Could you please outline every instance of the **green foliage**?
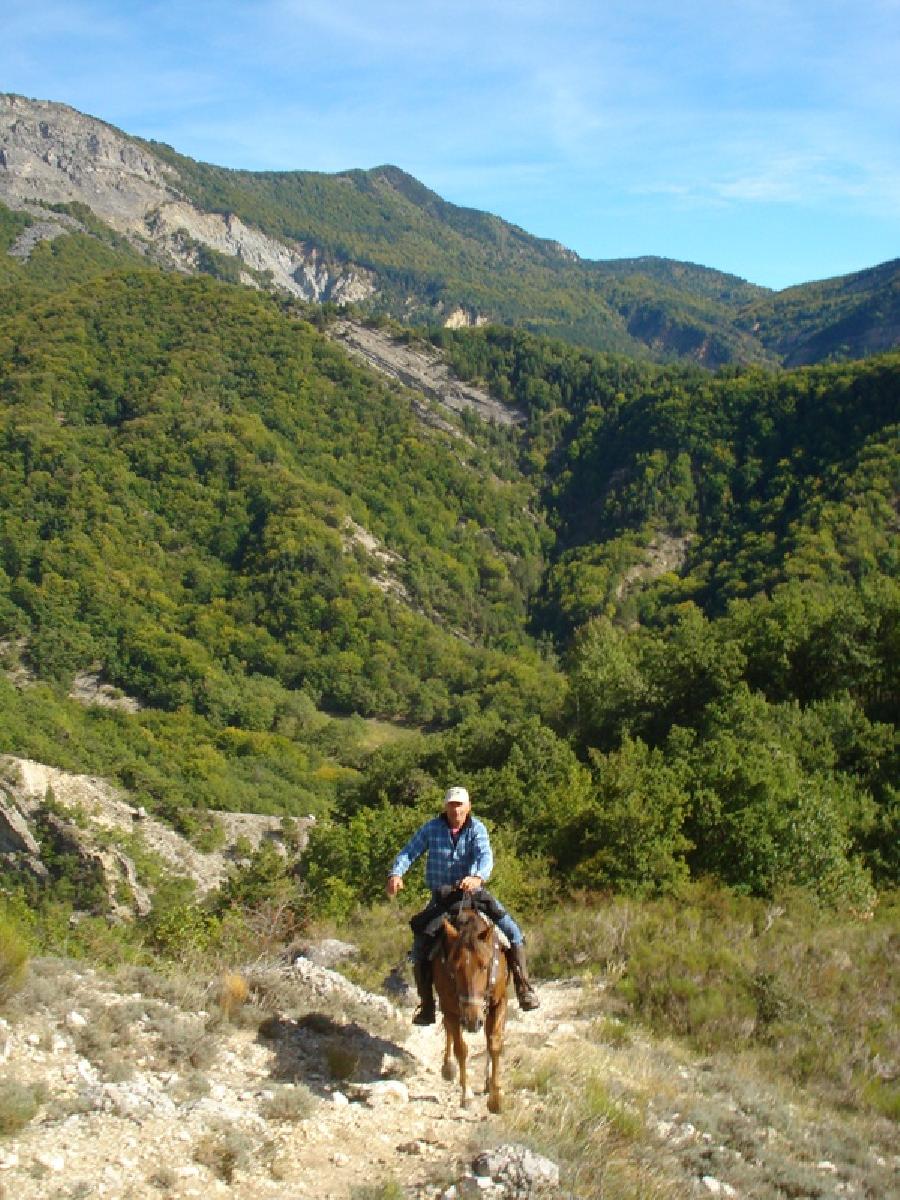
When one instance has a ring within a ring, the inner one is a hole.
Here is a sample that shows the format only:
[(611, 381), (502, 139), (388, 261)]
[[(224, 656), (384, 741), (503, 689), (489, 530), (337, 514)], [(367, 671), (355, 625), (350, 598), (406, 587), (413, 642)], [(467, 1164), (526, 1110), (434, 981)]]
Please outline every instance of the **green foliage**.
[(20, 926), (9, 912), (6, 903), (0, 907), (0, 1008), (2, 1008), (19, 989), (24, 981), (29, 955), (28, 942)]
[(682, 1038), (706, 1054), (725, 1055), (724, 1072), (732, 1055), (742, 1072), (752, 1063), (750, 1078), (787, 1078), (845, 1110), (890, 1114), (898, 1056), (894, 1011), (897, 986), (897, 894), (889, 892), (866, 918), (823, 907), (811, 893), (796, 889), (782, 894), (773, 902), (739, 895), (705, 881), (681, 886), (668, 896), (646, 900), (585, 894), (534, 917), (529, 931), (530, 961), (539, 977), (583, 976), (587, 1011), (600, 1000), (592, 977), (619, 982), (602, 993), (603, 1034), (614, 1019), (622, 1023), (612, 1036), (627, 1045), (636, 1019), (660, 1036)]
[(0, 204), (0, 250), (6, 252), (15, 241), (33, 222), (33, 218), (27, 213), (11, 210)]
[(741, 313), (740, 323), (745, 330), (753, 329), (762, 343), (779, 354), (785, 366), (797, 366), (830, 359), (858, 358), (890, 349), (900, 307), (900, 276), (897, 259), (855, 274), (790, 288), (752, 303)]
[[(394, 806), (384, 803), (375, 808), (362, 808), (348, 817), (318, 824), (310, 831), (308, 846), (303, 858), (303, 878), (316, 909), (321, 914), (339, 920), (345, 919), (357, 904), (371, 904), (382, 896), (390, 862), (422, 821), (432, 814), (421, 809)], [(411, 878), (408, 894), (411, 903), (424, 896), (420, 886), (417, 890)]]
[(349, 261), (372, 272), (377, 280), (377, 298), (367, 306), (375, 314), (427, 320), (460, 307), (508, 324), (521, 324), (580, 343), (647, 356), (663, 345), (668, 353), (693, 355), (712, 365), (738, 357), (769, 358), (763, 348), (735, 324), (735, 299), (754, 300), (765, 293), (741, 280), (714, 271), (651, 259), (612, 264), (584, 262), (556, 243), (536, 238), (492, 215), (452, 205), (397, 168), (388, 166), (338, 173), (233, 171), (192, 160), (164, 145), (149, 143), (148, 148), (177, 170), (183, 191), (203, 209), (238, 216), (276, 237), (315, 245), (326, 265), (335, 267)]
[[(462, 463), (456, 446), (423, 434), (408, 404), (305, 326), (289, 319), (264, 297), (206, 282), (143, 275), (111, 277), (0, 326), (0, 356), (7, 360), (0, 424), (0, 453), (4, 462), (2, 565), (7, 628), (27, 628), (29, 662), (41, 677), (63, 681), (99, 659), (109, 680), (168, 711), (187, 706), (218, 724), (265, 732), (290, 719), (297, 692), (342, 711), (444, 720), (455, 711), (454, 696), (475, 683), (495, 695), (507, 676), (511, 701), (520, 685), (539, 695), (551, 673), (537, 656), (510, 665), (507, 654), (471, 648), (443, 630), (444, 623), (482, 644), (522, 647), (526, 599), (541, 556), (541, 530), (527, 514), (531, 490), (521, 478), (500, 482), (486, 472), (485, 450), (474, 444)], [(374, 582), (384, 568), (352, 534), (358, 522), (390, 549), (408, 604), (400, 604)]]
[(660, 911), (655, 920), (653, 915), (630, 941), (627, 969), (619, 985), (620, 992), (646, 1023), (656, 1030), (691, 1038), (702, 1049), (731, 1044), (746, 1038), (754, 1027), (756, 1013), (749, 962), (750, 947), (733, 928), (724, 938), (715, 926), (721, 915), (704, 907), (676, 905)]
[[(539, 907), (551, 883), (650, 895), (678, 888), (686, 873), (711, 875), (757, 895), (800, 884), (833, 905), (868, 910), (872, 886), (897, 880), (897, 672), (898, 657), (896, 356), (774, 375), (755, 368), (710, 375), (693, 366), (654, 366), (499, 327), (433, 333), (459, 372), (526, 412), (525, 430), (490, 430), (468, 414), (451, 435), (420, 423), (405, 392), (355, 365), (288, 304), (219, 282), (113, 269), (125, 247), (86, 211), (67, 209), (83, 231), (40, 246), (27, 264), (12, 262), (13, 282), (0, 309), (0, 630), (4, 661), (28, 687), (0, 679), (0, 749), (109, 777), (201, 845), (216, 843), (209, 808), (318, 815), (305, 880), (309, 904), (338, 918), (379, 895), (390, 858), (450, 782), (465, 781), (498, 844), (496, 888), (526, 913)], [(379, 240), (382, 265), (403, 288), (395, 237), (375, 235), (395, 218), (424, 256), (432, 217), (469, 253), (493, 239), (496, 261), (557, 270), (559, 249), (512, 238), (494, 220), (452, 209), (392, 169), (341, 177), (241, 177), (179, 162), (208, 202), (275, 226), (298, 196), (296, 236), (328, 239), (341, 224), (349, 241), (329, 243), (338, 258)], [(735, 312), (752, 297), (732, 281), (643, 261), (606, 277), (625, 307), (652, 280)], [(241, 906), (282, 903), (289, 884), (270, 863), (187, 935), (215, 946)], [(144, 703), (138, 713), (85, 710), (63, 697), (75, 673), (90, 670)], [(60, 859), (53, 871), (65, 905), (100, 906)], [(14, 213), (1, 226), (10, 239), (24, 226)]]
[(0, 1085), (0, 1135), (9, 1135), (19, 1132), (34, 1118), (47, 1097), (46, 1089), (42, 1084), (27, 1085), (6, 1077)]
[(191, 961), (210, 950), (217, 932), (217, 924), (209, 911), (197, 905), (196, 901), (191, 900), (180, 904), (171, 903), (164, 906), (156, 905), (151, 915), (148, 932), (151, 944), (156, 952), (166, 958), (183, 961)]
[(897, 984), (896, 895), (890, 895), (868, 920), (824, 912), (802, 892), (786, 893), (776, 905), (765, 906), (710, 887), (694, 887), (631, 915), (623, 945), (625, 968), (618, 991), (633, 1010), (656, 1031), (684, 1036), (704, 1050), (752, 1048), (760, 1062), (834, 1100), (858, 1109), (883, 1110), (888, 1097), (883, 1083), (895, 1070), (897, 1047), (889, 1027)]
[(759, 696), (741, 690), (711, 711), (705, 738), (687, 757), (692, 814), (687, 829), (695, 848), (691, 862), (697, 872), (711, 873), (734, 886), (765, 896), (792, 884), (811, 888), (831, 903), (867, 913), (874, 899), (869, 874), (852, 853), (850, 830), (864, 828), (870, 813), (869, 801), (849, 776), (837, 775), (811, 753), (801, 712), (794, 706), (771, 707)]
[(297, 889), (295, 875), (297, 863), (278, 850), (273, 843), (265, 842), (252, 855), (249, 861), (234, 870), (215, 895), (212, 907), (214, 912), (223, 913), (230, 909), (243, 910), (263, 904), (295, 902)]
[(57, 765), (71, 771), (103, 775), (122, 783), (138, 803), (172, 821), (190, 836), (199, 836), (205, 824), (204, 809), (300, 814), (325, 812), (335, 786), (325, 760), (319, 752), (278, 734), (254, 734), (234, 729), (218, 729), (210, 722), (183, 710), (172, 714), (149, 710), (134, 715), (95, 707), (87, 710), (45, 685), (35, 685), (20, 692), (0, 676), (0, 724), (3, 750)]
[(570, 884), (593, 889), (610, 888), (628, 893), (645, 894), (668, 890), (687, 878), (686, 852), (691, 845), (682, 831), (689, 798), (679, 771), (667, 765), (663, 755), (641, 742), (626, 740), (619, 750), (595, 758), (595, 792), (590, 804), (565, 831), (571, 868)]
[(48, 204), (48, 220), (53, 212), (65, 213), (77, 221), (51, 240), (38, 242), (24, 261), (10, 257), (6, 252), (19, 235), (34, 222), (34, 218), (25, 213), (10, 210), (0, 203), (0, 315), (22, 311), (46, 295), (95, 278), (110, 271), (127, 267), (147, 267), (146, 259), (128, 243), (126, 239), (98, 220), (86, 206), (79, 204)]
[(396, 1180), (390, 1179), (385, 1182), (355, 1186), (350, 1189), (350, 1200), (403, 1200), (405, 1193), (401, 1185)]

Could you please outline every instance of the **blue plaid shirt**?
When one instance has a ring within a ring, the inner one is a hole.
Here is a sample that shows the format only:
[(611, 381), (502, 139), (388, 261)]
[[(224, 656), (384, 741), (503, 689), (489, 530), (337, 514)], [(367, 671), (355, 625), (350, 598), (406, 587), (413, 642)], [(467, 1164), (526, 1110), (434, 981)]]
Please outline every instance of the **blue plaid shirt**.
[(486, 827), (470, 813), (455, 840), (451, 835), (447, 820), (442, 814), (421, 826), (395, 858), (389, 874), (402, 876), (423, 853), (427, 853), (425, 884), (433, 893), (445, 885), (454, 885), (468, 875), (476, 875), (486, 882), (492, 872), (493, 856)]

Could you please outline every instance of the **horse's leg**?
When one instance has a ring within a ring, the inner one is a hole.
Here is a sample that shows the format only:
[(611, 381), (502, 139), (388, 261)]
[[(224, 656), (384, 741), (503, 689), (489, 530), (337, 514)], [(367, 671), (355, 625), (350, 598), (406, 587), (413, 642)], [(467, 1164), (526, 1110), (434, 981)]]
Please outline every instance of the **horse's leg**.
[(442, 1065), (442, 1077), (446, 1080), (454, 1080), (456, 1073), (455, 1064), (452, 1057), (453, 1037), (451, 1030), (451, 1021), (445, 1014), (444, 1023), (445, 1042), (444, 1055)]
[(460, 1075), (461, 1097), (461, 1106), (465, 1108), (469, 1103), (470, 1097), (467, 1087), (467, 1073), (466, 1069), (467, 1047), (460, 1022), (456, 1021), (453, 1028), (453, 1042)]
[(486, 1090), (488, 1095), (488, 1110), (492, 1113), (500, 1113), (502, 1105), (499, 1070), (505, 1024), (507, 1003), (505, 997), (498, 1003), (490, 1007), (486, 1021), (487, 1059)]

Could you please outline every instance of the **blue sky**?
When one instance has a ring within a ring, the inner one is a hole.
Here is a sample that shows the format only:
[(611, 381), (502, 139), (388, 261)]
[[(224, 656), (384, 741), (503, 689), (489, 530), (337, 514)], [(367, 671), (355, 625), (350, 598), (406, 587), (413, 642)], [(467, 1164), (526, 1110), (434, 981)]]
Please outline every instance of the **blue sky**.
[(0, 45), (0, 90), (64, 102), (138, 135), (168, 142), (185, 154), (230, 167), (331, 170), (395, 163), (453, 202), (492, 211), (537, 235), (555, 238), (589, 259), (659, 254), (719, 268), (772, 288), (842, 274), (900, 255), (900, 0), (452, 0), (66, 0), (5, 0)]

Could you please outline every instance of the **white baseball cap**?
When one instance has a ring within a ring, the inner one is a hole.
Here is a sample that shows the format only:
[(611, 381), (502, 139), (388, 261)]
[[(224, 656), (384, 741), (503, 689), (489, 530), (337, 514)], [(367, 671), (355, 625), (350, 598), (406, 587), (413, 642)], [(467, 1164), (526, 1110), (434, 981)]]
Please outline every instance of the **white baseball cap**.
[(466, 788), (459, 786), (455, 786), (448, 789), (444, 797), (444, 805), (461, 803), (466, 804), (470, 803), (470, 799), (469, 794)]

